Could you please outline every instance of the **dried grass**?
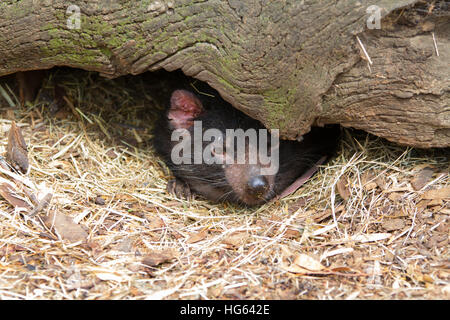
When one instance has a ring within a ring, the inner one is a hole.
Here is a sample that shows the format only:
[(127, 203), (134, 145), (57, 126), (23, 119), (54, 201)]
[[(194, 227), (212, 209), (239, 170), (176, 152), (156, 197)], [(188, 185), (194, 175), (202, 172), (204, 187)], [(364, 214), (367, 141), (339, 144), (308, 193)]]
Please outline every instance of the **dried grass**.
[[(154, 153), (149, 142), (151, 128), (161, 106), (155, 106), (150, 92), (139, 90), (145, 86), (139, 77), (109, 81), (87, 73), (67, 72), (60, 84), (66, 89), (68, 106), (51, 116), (47, 110), (48, 103), (37, 103), (22, 109), (12, 109), (2, 100), (1, 130), (6, 133), (13, 118), (19, 124), (28, 147), (31, 170), (22, 179), (40, 199), (50, 191), (53, 195), (50, 205), (31, 219), (4, 199), (0, 199), (0, 299), (408, 299), (412, 298), (449, 299), (450, 277), (448, 254), (450, 199), (421, 199), (426, 190), (450, 187), (448, 150), (424, 151), (398, 146), (366, 134), (347, 130), (337, 157), (322, 167), (316, 175), (294, 194), (282, 200), (252, 210), (225, 204), (214, 204), (197, 198), (191, 201), (175, 198), (164, 191), (170, 174)], [(40, 220), (50, 212), (57, 212), (68, 216), (87, 231), (87, 241), (69, 242), (44, 227)], [(421, 190), (414, 190), (410, 182), (426, 166), (432, 166), (435, 173)], [(0, 153), (6, 153), (7, 136), (1, 139)], [(2, 172), (3, 179), (14, 180)]]

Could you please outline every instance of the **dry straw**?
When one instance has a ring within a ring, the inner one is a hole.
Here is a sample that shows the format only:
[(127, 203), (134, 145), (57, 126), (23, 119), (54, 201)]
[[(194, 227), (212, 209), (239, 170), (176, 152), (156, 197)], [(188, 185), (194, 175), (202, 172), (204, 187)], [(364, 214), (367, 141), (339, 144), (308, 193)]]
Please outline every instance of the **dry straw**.
[[(66, 106), (55, 114), (48, 112), (48, 102), (31, 104), (21, 109), (11, 108), (8, 103), (16, 100), (8, 90), (2, 90), (3, 100), (1, 130), (7, 132), (13, 117), (21, 129), (28, 147), (30, 168), (22, 183), (1, 171), (2, 178), (17, 184), (17, 196), (29, 201), (24, 185), (40, 199), (47, 194), (52, 193), (50, 204), (31, 217), (2, 198), (0, 202), (0, 299), (335, 299), (448, 298), (449, 289), (448, 253), (450, 200), (445, 191), (449, 189), (449, 150), (422, 151), (396, 145), (360, 132), (346, 130), (337, 156), (326, 164), (298, 191), (284, 199), (256, 208), (242, 208), (226, 204), (215, 204), (196, 198), (191, 201), (176, 198), (164, 191), (171, 174), (155, 155), (149, 142), (151, 128), (162, 106), (156, 104), (142, 77), (126, 78), (110, 81), (89, 73), (67, 71), (58, 82), (66, 91)], [(427, 166), (433, 171), (419, 190), (412, 183)], [(58, 214), (71, 219), (65, 224), (48, 223), (50, 215), (56, 220)], [(2, 139), (2, 153), (6, 152), (7, 137)], [(80, 241), (68, 241), (73, 232)], [(51, 80), (41, 94), (53, 87)]]

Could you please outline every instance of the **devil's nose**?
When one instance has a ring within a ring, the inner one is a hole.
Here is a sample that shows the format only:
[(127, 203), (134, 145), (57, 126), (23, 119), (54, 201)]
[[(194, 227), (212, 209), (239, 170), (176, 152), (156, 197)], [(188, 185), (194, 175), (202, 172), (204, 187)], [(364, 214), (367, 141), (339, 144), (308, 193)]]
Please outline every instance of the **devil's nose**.
[(267, 190), (268, 184), (267, 180), (264, 176), (260, 175), (261, 176), (256, 176), (249, 179), (248, 183), (248, 187), (250, 191), (257, 193), (261, 193)]

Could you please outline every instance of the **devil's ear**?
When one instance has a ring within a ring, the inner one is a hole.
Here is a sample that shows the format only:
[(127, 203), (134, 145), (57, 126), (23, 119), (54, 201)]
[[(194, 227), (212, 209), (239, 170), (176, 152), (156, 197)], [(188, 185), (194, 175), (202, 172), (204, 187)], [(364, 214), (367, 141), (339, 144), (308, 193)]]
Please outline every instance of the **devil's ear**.
[(188, 129), (189, 127), (193, 125), (193, 120), (200, 115), (203, 111), (203, 107), (201, 101), (192, 93), (186, 90), (177, 90), (172, 93), (170, 104), (170, 108), (168, 114), (168, 118), (171, 124), (175, 129), (182, 128)]

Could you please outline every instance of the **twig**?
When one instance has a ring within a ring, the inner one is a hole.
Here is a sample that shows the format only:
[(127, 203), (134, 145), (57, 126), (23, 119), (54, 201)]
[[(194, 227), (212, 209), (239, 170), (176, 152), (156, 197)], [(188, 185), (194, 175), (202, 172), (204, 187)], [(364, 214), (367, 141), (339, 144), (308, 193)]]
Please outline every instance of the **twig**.
[(434, 33), (435, 32), (432, 32), (432, 36), (433, 40), (436, 53), (437, 56), (439, 56), (439, 53), (436, 40)]
[(51, 193), (47, 193), (43, 198), (32, 211), (28, 214), (28, 218), (32, 218), (42, 210), (47, 207), (51, 200), (53, 196), (53, 194)]
[(358, 40), (359, 44), (362, 49), (365, 56), (370, 65), (374, 64), (373, 63), (364, 46), (358, 36), (356, 36), (357, 40)]

